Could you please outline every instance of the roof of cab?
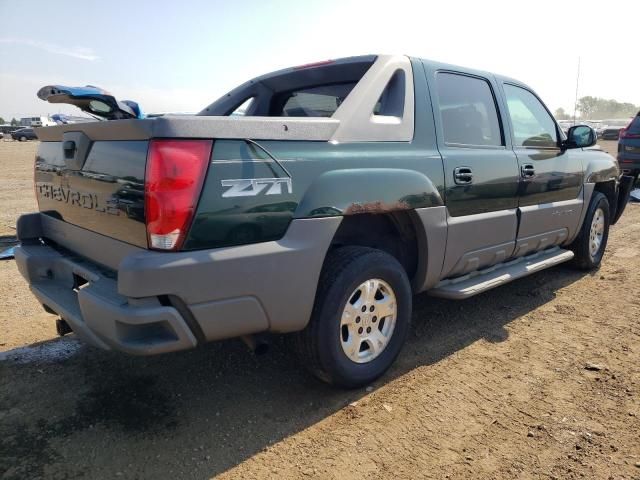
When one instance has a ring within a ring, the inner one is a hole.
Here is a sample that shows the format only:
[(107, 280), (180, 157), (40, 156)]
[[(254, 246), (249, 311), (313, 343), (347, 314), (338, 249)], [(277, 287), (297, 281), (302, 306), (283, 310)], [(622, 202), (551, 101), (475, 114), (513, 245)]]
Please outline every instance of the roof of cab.
[(507, 76), (487, 71), (437, 61), (422, 58), (410, 57), (410, 58), (419, 60), (425, 64), (427, 64), (438, 70), (446, 70), (463, 72), (483, 77), (492, 77), (499, 81), (523, 86), (528, 89), (532, 89), (528, 85), (521, 81)]

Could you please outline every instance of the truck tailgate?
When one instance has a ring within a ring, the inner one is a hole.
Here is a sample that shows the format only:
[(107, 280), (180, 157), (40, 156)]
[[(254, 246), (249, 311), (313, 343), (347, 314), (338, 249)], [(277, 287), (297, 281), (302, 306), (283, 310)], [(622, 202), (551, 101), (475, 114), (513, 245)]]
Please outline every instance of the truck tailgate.
[(144, 176), (148, 144), (148, 140), (114, 141), (83, 141), (81, 131), (74, 134), (68, 134), (60, 141), (41, 142), (36, 158), (34, 179), (36, 196), (40, 211), (45, 214), (83, 228), (138, 246), (146, 248), (147, 244), (144, 210)]
[(35, 191), (41, 212), (63, 221), (139, 247), (148, 248), (145, 220), (145, 171), (149, 146), (152, 139), (266, 139), (328, 141), (341, 122), (328, 118), (230, 117), (182, 115), (142, 119), (129, 119), (62, 125), (36, 129), (41, 142), (36, 159), (35, 174)]

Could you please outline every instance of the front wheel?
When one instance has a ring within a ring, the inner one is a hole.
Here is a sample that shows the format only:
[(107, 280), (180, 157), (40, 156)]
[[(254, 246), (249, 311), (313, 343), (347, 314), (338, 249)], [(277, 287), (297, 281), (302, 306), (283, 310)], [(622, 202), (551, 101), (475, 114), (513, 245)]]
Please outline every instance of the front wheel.
[(328, 253), (319, 282), (312, 317), (304, 331), (294, 334), (294, 347), (307, 368), (319, 378), (329, 383), (349, 388), (359, 387), (368, 384), (383, 374), (391, 365), (399, 353), (406, 339), (410, 325), (412, 302), (412, 292), (405, 270), (393, 256), (379, 250), (362, 247), (340, 247)]
[(583, 270), (593, 270), (599, 267), (607, 245), (610, 223), (610, 210), (608, 201), (606, 196), (599, 192), (595, 192), (592, 197), (591, 201), (582, 226), (578, 236), (569, 247), (575, 254), (573, 261), (573, 265)]
[(20, 136), (19, 139), (20, 142), (23, 142), (27, 140), (28, 139), (24, 136)]

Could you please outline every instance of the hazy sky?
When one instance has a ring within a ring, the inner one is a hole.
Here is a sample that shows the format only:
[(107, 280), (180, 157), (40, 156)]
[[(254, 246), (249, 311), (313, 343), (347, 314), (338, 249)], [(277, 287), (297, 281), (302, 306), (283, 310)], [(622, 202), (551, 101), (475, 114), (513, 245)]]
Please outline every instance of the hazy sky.
[(640, 64), (637, 50), (640, 1), (503, 1), (482, 0), (433, 2), (396, 0), (376, 1), (323, 0), (261, 1), (166, 1), (72, 1), (0, 0), (0, 116), (7, 118), (59, 112), (80, 112), (72, 106), (52, 106), (36, 98), (36, 90), (45, 84), (96, 85), (111, 91), (117, 98), (137, 100), (146, 112), (172, 111), (195, 112), (245, 80), (276, 69), (324, 59), (371, 53), (402, 53), (492, 71), (520, 79), (534, 88), (553, 111), (558, 107), (573, 111), (577, 61), (581, 56), (581, 78), (578, 96), (592, 95), (640, 104)]

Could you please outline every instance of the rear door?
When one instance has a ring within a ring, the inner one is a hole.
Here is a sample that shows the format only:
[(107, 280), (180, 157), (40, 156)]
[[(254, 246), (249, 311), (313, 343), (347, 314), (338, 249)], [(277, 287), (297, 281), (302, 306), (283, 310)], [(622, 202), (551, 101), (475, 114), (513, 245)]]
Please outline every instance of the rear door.
[(498, 111), (493, 78), (478, 75), (469, 71), (442, 69), (426, 65), (434, 106), (438, 147), (444, 161), (446, 203), (448, 211), (448, 239), (441, 278), (458, 276), (505, 260), (511, 256), (514, 248), (517, 225), (517, 192), (519, 176), (517, 162), (514, 152), (506, 142)]
[(562, 149), (559, 128), (550, 113), (538, 97), (529, 89), (521, 85), (503, 83), (506, 107), (505, 112), (510, 126), (513, 148), (518, 160), (520, 174), (519, 205), (521, 217), (514, 256), (519, 256), (561, 244), (573, 235), (578, 227), (583, 203), (583, 169), (581, 157), (585, 153), (580, 149)]

